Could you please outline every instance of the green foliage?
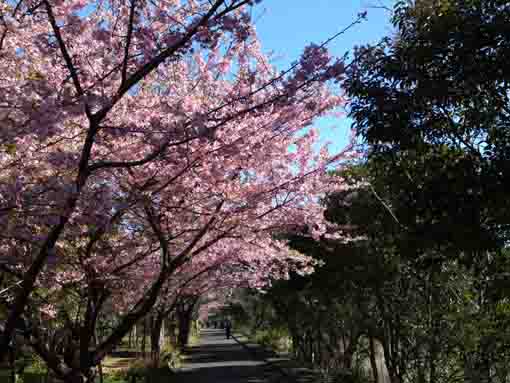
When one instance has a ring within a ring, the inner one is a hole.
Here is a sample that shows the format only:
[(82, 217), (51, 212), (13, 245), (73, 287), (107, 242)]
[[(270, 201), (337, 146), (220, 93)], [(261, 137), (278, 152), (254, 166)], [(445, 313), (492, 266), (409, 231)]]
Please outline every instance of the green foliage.
[(15, 383), (49, 383), (52, 381), (48, 381), (46, 373), (34, 373), (26, 372), (17, 378), (17, 382)]
[[(508, 302), (508, 284), (503, 281), (510, 270), (507, 251), (496, 248), (482, 254), (466, 252), (471, 246), (456, 246), (452, 240), (434, 240), (433, 236), (420, 231), (394, 214), (403, 203), (401, 194), (394, 194), (375, 160), (350, 169), (336, 175), (357, 188), (331, 194), (324, 200), (327, 220), (358, 239), (348, 242), (324, 238), (317, 242), (306, 235), (289, 235), (292, 247), (323, 262), (314, 274), (303, 276), (294, 273), (288, 281), (275, 281), (267, 292), (244, 300), (244, 308), (252, 315), (240, 315), (252, 318), (251, 324), (259, 322), (262, 329), (283, 327), (289, 332), (296, 357), (321, 369), (327, 379), (360, 382), (372, 379), (371, 355), (385, 368), (379, 374), (388, 374), (391, 381), (432, 383), (472, 379), (470, 375), (484, 371), (498, 371), (501, 383), (509, 376), (510, 312), (506, 310)], [(263, 332), (258, 342), (269, 342), (273, 337)], [(423, 227), (432, 227), (429, 220)]]
[[(384, 322), (388, 319), (399, 334), (396, 353), (389, 349), (388, 368), (401, 375), (396, 377), (423, 382), (458, 380), (504, 382), (510, 377), (510, 343), (508, 302), (510, 266), (508, 260), (510, 209), (508, 197), (510, 145), (510, 70), (507, 63), (510, 56), (509, 22), (510, 6), (506, 0), (458, 0), (438, 1), (397, 1), (393, 21), (398, 31), (393, 38), (385, 38), (379, 45), (359, 48), (346, 83), (351, 100), (351, 116), (358, 134), (365, 142), (367, 150), (365, 181), (374, 195), (395, 222), (393, 231), (385, 228), (379, 215), (362, 225), (373, 206), (366, 200), (358, 200), (368, 210), (356, 218), (369, 240), (369, 253), (384, 253), (394, 260), (395, 273), (386, 276), (392, 284), (382, 283), (374, 292), (377, 299), (375, 307)], [(330, 216), (344, 221), (356, 204), (345, 203), (345, 196), (339, 196), (339, 207), (348, 207), (349, 212), (343, 213), (337, 209)], [(394, 337), (375, 327), (383, 341)]]
[(367, 143), (371, 172), (380, 176), (385, 189), (393, 196), (395, 214), (409, 230), (409, 241), (422, 243), (424, 248), (436, 244), (473, 254), (502, 247), (509, 237), (510, 206), (508, 200), (510, 137), (509, 69), (510, 47), (508, 36), (510, 13), (508, 2), (495, 0), (473, 1), (458, 0), (444, 1), (421, 0), (416, 2), (401, 1), (395, 6), (394, 23), (399, 32), (392, 39), (386, 38), (379, 45), (359, 48), (346, 83), (351, 100), (351, 115), (358, 133)]
[(104, 376), (103, 381), (105, 383), (128, 383), (127, 377), (125, 371), (115, 371), (109, 373)]
[(126, 376), (130, 381), (130, 378), (135, 377), (137, 377), (136, 378), (145, 376), (147, 373), (152, 367), (152, 362), (151, 360), (147, 358), (148, 359), (138, 359), (134, 361), (126, 372)]
[(330, 378), (328, 376), (324, 377), (333, 383), (370, 383), (371, 381), (369, 376), (365, 373), (359, 369), (354, 369), (351, 371), (344, 371), (337, 373), (334, 377)]
[(0, 381), (8, 381), (11, 375), (11, 371), (9, 369), (1, 368), (0, 369)]
[(256, 330), (252, 338), (255, 343), (262, 345), (271, 349), (278, 352), (287, 352), (291, 351), (292, 347), (292, 341), (288, 332), (285, 328), (272, 328), (267, 329), (262, 329)]
[(24, 370), (25, 373), (40, 374), (46, 374), (47, 372), (47, 367), (45, 363), (42, 359), (41, 357), (36, 354), (32, 354), (31, 357), (31, 362)]
[[(20, 353), (15, 361), (16, 379), (16, 383), (54, 383), (48, 375), (47, 367), (41, 358), (35, 354), (27, 352), (25, 353)], [(4, 369), (0, 369), (0, 382), (10, 382), (11, 376), (11, 371), (9, 367)]]
[(161, 349), (161, 361), (171, 370), (175, 370), (181, 367), (183, 359), (183, 355), (179, 348), (169, 343), (168, 343)]
[[(108, 373), (104, 378), (104, 383), (169, 383), (173, 381), (173, 372), (166, 366), (154, 367), (151, 359), (138, 359), (132, 363), (127, 370), (121, 370)], [(168, 350), (162, 352), (162, 354), (167, 356), (171, 352)]]

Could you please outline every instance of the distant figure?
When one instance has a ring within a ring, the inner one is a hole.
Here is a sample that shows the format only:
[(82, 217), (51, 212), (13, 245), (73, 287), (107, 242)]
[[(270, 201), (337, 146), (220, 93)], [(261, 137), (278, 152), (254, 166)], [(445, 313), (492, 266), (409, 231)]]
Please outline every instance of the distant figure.
[(216, 330), (217, 326), (217, 321), (212, 322), (214, 323), (214, 327)]
[(225, 324), (226, 338), (229, 339), (230, 339), (231, 333), (231, 323), (228, 319), (227, 321), (226, 319)]

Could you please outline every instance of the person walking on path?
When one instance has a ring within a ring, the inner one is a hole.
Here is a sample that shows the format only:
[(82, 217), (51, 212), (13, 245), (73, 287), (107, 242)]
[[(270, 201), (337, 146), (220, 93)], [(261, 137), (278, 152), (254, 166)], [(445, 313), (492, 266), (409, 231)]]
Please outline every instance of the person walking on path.
[(227, 339), (230, 339), (231, 333), (231, 324), (230, 320), (227, 319), (225, 322), (225, 326), (226, 336)]

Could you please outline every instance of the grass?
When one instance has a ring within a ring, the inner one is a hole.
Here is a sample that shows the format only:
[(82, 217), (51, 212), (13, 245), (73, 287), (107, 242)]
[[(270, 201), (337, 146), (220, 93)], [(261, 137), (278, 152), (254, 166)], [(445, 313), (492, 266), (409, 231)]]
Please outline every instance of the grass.
[(128, 337), (126, 337), (122, 340), (121, 344), (116, 347), (113, 352), (108, 355), (102, 362), (103, 372), (105, 375), (119, 373), (128, 370), (135, 361), (140, 358), (143, 358), (149, 354), (150, 342), (150, 338), (148, 335), (145, 340), (146, 347), (146, 351), (142, 352), (139, 348), (141, 344), (141, 339), (138, 340), (138, 348), (133, 347), (129, 347)]
[(0, 382), (2, 383), (6, 382), (10, 382), (10, 378), (11, 374), (10, 370), (8, 370), (0, 369)]
[[(16, 382), (31, 383), (47, 383), (46, 373), (38, 372), (27, 372), (21, 376), (17, 376)], [(0, 383), (12, 383), (11, 376), (11, 370), (0, 370)]]
[(104, 374), (106, 374), (123, 371), (129, 369), (130, 365), (137, 359), (136, 356), (120, 356), (108, 355), (103, 361), (102, 365)]

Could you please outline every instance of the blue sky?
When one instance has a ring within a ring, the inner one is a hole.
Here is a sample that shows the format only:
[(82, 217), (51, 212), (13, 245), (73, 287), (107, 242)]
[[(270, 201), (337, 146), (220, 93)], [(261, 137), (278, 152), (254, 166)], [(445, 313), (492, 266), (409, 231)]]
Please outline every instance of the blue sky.
[[(311, 42), (320, 43), (344, 28), (357, 18), (358, 13), (368, 11), (367, 19), (362, 22), (331, 43), (329, 47), (333, 54), (340, 56), (351, 50), (354, 46), (369, 43), (377, 43), (382, 37), (391, 33), (390, 16), (388, 11), (373, 6), (385, 5), (391, 7), (395, 0), (264, 0), (256, 9), (253, 15), (257, 31), (265, 52), (273, 51), (279, 59), (273, 64), (282, 69), (298, 58), (304, 46)], [(322, 141), (333, 141), (332, 150), (338, 150), (344, 146), (349, 135), (348, 129), (351, 123), (347, 118), (335, 119), (321, 119), (316, 125), (320, 128)], [(338, 129), (330, 129), (332, 125), (338, 126)]]

